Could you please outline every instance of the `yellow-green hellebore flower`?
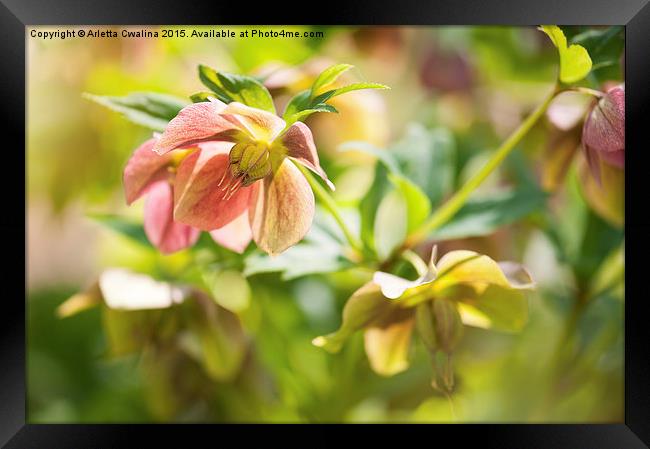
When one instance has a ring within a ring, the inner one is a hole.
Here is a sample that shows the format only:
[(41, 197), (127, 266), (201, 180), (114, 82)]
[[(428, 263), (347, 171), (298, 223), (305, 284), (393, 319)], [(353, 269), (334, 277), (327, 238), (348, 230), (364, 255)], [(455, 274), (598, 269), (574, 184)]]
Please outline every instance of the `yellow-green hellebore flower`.
[[(165, 354), (183, 354), (192, 358), (202, 366), (208, 376), (219, 382), (232, 381), (239, 371), (245, 359), (248, 343), (248, 339), (237, 315), (222, 307), (205, 291), (188, 285), (156, 280), (147, 275), (120, 268), (107, 268), (89, 288), (72, 296), (57, 308), (57, 315), (61, 318), (66, 318), (94, 307), (101, 307), (102, 323), (111, 355), (118, 356), (135, 353), (155, 355), (156, 367), (160, 367)], [(155, 351), (148, 351), (155, 346)]]
[(388, 273), (376, 272), (372, 280), (355, 292), (344, 307), (342, 324), (337, 332), (314, 339), (313, 343), (331, 352), (338, 351), (346, 339), (356, 331), (363, 330), (366, 352), (373, 370), (379, 374), (389, 376), (405, 370), (408, 366), (408, 352), (413, 329), (417, 328), (422, 340), (431, 352), (442, 351), (451, 354), (462, 335), (464, 325), (509, 332), (521, 331), (527, 320), (527, 299), (524, 292), (534, 286), (531, 276), (521, 265), (513, 262), (496, 262), (489, 257), (472, 251), (460, 250), (447, 253), (435, 264), (435, 248), (427, 270), (418, 280), (410, 281)]

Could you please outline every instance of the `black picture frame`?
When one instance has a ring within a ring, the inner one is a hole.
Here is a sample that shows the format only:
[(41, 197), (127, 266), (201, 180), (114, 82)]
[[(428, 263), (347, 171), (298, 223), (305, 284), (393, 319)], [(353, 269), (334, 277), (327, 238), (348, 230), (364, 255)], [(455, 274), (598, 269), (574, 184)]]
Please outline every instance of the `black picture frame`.
[[(483, 446), (506, 448), (634, 448), (650, 446), (650, 332), (645, 315), (644, 255), (650, 250), (650, 219), (646, 215), (644, 182), (648, 153), (644, 148), (647, 114), (650, 110), (650, 7), (645, 0), (538, 0), (472, 1), (446, 0), (424, 3), (413, 0), (402, 0), (398, 3), (376, 2), (329, 4), (316, 14), (313, 8), (317, 5), (255, 5), (255, 17), (243, 3), (229, 5), (212, 2), (179, 4), (171, 1), (23, 0), (0, 0), (0, 27), (3, 147), (2, 206), (0, 229), (7, 254), (0, 275), (3, 294), (0, 316), (0, 444), (8, 448), (28, 448), (133, 447), (145, 442), (165, 447), (179, 441), (175, 447), (199, 446), (199, 438), (214, 445), (223, 440), (225, 433), (241, 442), (269, 433), (276, 434), (264, 443), (272, 447), (303, 441), (302, 446), (319, 446), (339, 440), (338, 430), (363, 433), (386, 442), (413, 444), (430, 439), (432, 445), (451, 440), (456, 446), (470, 438)], [(626, 26), (625, 64), (627, 125), (626, 139), (632, 155), (626, 165), (626, 236), (631, 245), (626, 249), (626, 261), (631, 261), (626, 271), (625, 334), (625, 423), (590, 425), (535, 424), (489, 425), (438, 425), (432, 430), (428, 425), (386, 426), (259, 426), (253, 431), (243, 425), (168, 425), (46, 425), (26, 424), (26, 380), (25, 303), (17, 280), (26, 275), (24, 259), (26, 252), (26, 230), (25, 193), (19, 185), (26, 186), (26, 156), (19, 150), (25, 147), (25, 27), (31, 25), (84, 24), (240, 24), (250, 22), (273, 24), (303, 23), (315, 20), (322, 24), (393, 24), (414, 25), (475, 24), (532, 25), (541, 23)]]

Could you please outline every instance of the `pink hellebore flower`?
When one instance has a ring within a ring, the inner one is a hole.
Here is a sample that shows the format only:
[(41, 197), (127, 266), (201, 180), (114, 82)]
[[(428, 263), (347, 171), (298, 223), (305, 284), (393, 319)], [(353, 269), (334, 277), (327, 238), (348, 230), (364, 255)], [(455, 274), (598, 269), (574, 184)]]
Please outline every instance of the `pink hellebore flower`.
[(596, 179), (600, 180), (600, 160), (619, 168), (624, 168), (625, 144), (625, 97), (624, 84), (609, 89), (604, 96), (600, 99), (589, 113), (583, 127), (582, 140), (586, 158), (589, 164), (590, 168)]
[[(150, 242), (165, 254), (172, 253), (191, 246), (195, 244), (200, 234), (199, 229), (174, 220), (173, 209), (175, 170), (180, 162), (190, 151), (181, 150), (168, 153), (162, 156), (155, 153), (153, 149), (158, 140), (150, 139), (137, 148), (125, 167), (123, 178), (126, 200), (129, 205), (144, 195), (147, 196), (144, 211), (144, 230)], [(243, 215), (234, 220), (227, 226), (209, 233), (215, 241), (223, 246), (240, 253), (246, 248), (251, 239), (251, 234), (246, 230), (247, 218)], [(227, 151), (231, 144), (227, 143), (201, 144)]]
[[(190, 148), (199, 144), (199, 150), (191, 153), (181, 161), (177, 169), (174, 190), (174, 220), (202, 230), (221, 232), (227, 224), (234, 227), (227, 232), (233, 236), (250, 233), (258, 246), (271, 255), (280, 253), (301, 240), (310, 228), (314, 214), (314, 196), (308, 182), (289, 157), (312, 170), (332, 186), (320, 165), (311, 131), (305, 124), (298, 122), (285, 129), (287, 124), (279, 117), (271, 113), (235, 102), (227, 104), (215, 99), (185, 107), (169, 124), (152, 149), (163, 157), (180, 148)], [(209, 145), (205, 142), (231, 142), (235, 145)]]

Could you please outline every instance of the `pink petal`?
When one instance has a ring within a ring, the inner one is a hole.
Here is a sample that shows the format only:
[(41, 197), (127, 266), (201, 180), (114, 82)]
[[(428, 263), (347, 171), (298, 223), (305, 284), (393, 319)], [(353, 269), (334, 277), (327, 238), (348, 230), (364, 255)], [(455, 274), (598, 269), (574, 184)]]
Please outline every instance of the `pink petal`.
[(624, 168), (625, 162), (625, 150), (618, 150), (620, 151), (607, 152), (603, 152), (601, 155), (603, 160), (612, 165), (619, 168)]
[[(600, 99), (587, 118), (583, 128), (583, 143), (586, 149), (589, 148), (598, 152), (600, 157), (609, 163), (623, 169), (624, 163), (625, 139), (625, 95), (624, 88), (617, 86), (607, 91), (606, 95)], [(590, 165), (594, 171), (591, 160)]]
[(318, 156), (312, 133), (308, 126), (301, 122), (295, 122), (280, 138), (281, 145), (286, 149), (288, 156), (293, 158), (320, 176), (328, 185), (334, 191), (334, 185), (328, 179), (327, 175), (320, 165)]
[(285, 159), (274, 174), (255, 184), (256, 192), (252, 199), (249, 214), (254, 240), (259, 247), (271, 255), (278, 254), (300, 241), (306, 234), (310, 228), (315, 211), (314, 196), (309, 184), (300, 171), (290, 159)]
[[(203, 144), (200, 151), (196, 151), (185, 158), (178, 167), (174, 195), (175, 208), (174, 213), (175, 220), (208, 231), (220, 228), (234, 220), (247, 209), (251, 192), (251, 187), (240, 187), (227, 201), (225, 187), (234, 185), (236, 181), (232, 177), (228, 168), (228, 155), (223, 146), (218, 146), (211, 144)], [(225, 171), (226, 175), (219, 186)]]
[(167, 168), (172, 159), (172, 154), (161, 155), (154, 152), (153, 148), (156, 143), (156, 139), (149, 139), (137, 148), (127, 163), (123, 175), (123, 179), (126, 201), (129, 205), (139, 198), (156, 182), (167, 179), (169, 175)]
[(187, 147), (197, 143), (209, 140), (226, 141), (232, 141), (236, 132), (242, 128), (242, 123), (230, 116), (222, 114), (226, 106), (220, 100), (214, 100), (197, 103), (184, 107), (175, 118), (170, 121), (154, 148), (157, 153), (162, 154), (177, 148)]
[(223, 227), (209, 232), (215, 242), (222, 246), (240, 254), (246, 249), (252, 239), (252, 232), (251, 230), (247, 211)]
[(151, 243), (158, 248), (161, 252), (166, 254), (175, 252), (194, 245), (199, 237), (200, 231), (187, 225), (174, 221), (173, 216), (173, 193), (171, 185), (166, 181), (160, 181), (151, 186), (145, 205), (144, 214), (144, 229), (147, 236)]
[(223, 109), (222, 114), (231, 114), (235, 116), (233, 119), (246, 129), (253, 139), (271, 142), (275, 139), (284, 128), (286, 124), (281, 118), (276, 115), (260, 109), (250, 107), (237, 102), (231, 102)]

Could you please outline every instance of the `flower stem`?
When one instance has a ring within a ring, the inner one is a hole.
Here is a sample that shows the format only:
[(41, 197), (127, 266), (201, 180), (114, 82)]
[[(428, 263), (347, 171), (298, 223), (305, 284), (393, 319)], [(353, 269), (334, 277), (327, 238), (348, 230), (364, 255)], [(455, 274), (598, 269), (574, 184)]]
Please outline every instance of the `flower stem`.
[(414, 231), (406, 240), (405, 247), (410, 248), (422, 241), (433, 231), (450, 220), (466, 202), (471, 193), (496, 169), (537, 122), (542, 116), (559, 91), (557, 86), (546, 98), (502, 144), (495, 152), (487, 163), (473, 176), (441, 207), (419, 228)]
[(294, 163), (304, 175), (315, 194), (324, 206), (336, 221), (350, 245), (352, 249), (360, 253), (363, 253), (363, 247), (361, 242), (352, 232), (348, 227), (343, 219), (336, 203), (328, 192), (314, 177), (310, 171), (299, 163), (294, 162)]

